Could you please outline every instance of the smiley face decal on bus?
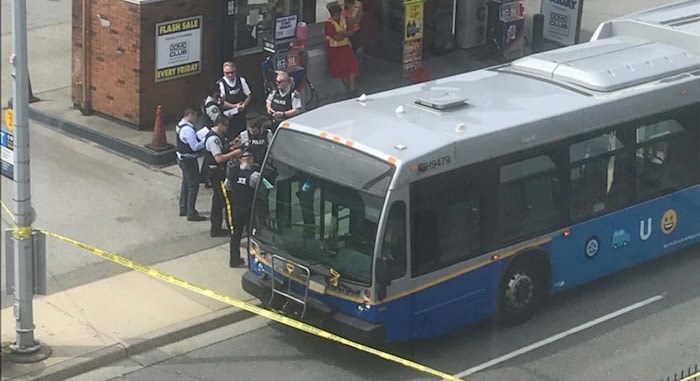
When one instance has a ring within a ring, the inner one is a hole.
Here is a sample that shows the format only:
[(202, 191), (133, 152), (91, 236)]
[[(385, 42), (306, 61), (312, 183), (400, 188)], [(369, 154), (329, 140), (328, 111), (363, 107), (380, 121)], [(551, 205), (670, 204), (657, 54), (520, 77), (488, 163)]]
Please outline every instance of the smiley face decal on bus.
[(675, 210), (669, 208), (663, 215), (661, 221), (661, 230), (666, 234), (670, 234), (675, 228), (678, 223), (678, 219)]

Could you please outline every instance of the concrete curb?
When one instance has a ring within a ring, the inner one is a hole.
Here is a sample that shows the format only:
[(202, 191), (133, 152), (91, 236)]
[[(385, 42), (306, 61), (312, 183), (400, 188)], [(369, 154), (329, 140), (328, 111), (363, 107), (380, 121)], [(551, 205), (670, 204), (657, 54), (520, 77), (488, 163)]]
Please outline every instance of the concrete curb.
[(224, 309), (148, 333), (143, 337), (112, 345), (54, 365), (49, 366), (43, 369), (27, 373), (9, 380), (18, 381), (58, 381), (67, 379), (96, 369), (153, 349), (170, 344), (234, 323), (253, 317), (254, 315), (246, 311), (237, 309), (232, 306)]
[(89, 140), (116, 152), (133, 158), (149, 165), (157, 165), (161, 166), (174, 164), (176, 162), (175, 147), (159, 152), (135, 145), (125, 141), (120, 140), (106, 134), (85, 127), (75, 123), (64, 120), (30, 106), (29, 109), (29, 118), (51, 126), (62, 131), (75, 136)]

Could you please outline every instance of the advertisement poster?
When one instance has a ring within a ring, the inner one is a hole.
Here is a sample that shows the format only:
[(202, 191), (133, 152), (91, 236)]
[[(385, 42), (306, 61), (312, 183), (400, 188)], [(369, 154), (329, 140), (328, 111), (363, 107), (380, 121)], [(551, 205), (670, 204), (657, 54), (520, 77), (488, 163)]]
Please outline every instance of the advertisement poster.
[(580, 7), (582, 6), (582, 0), (542, 0), (541, 12), (544, 16), (544, 38), (551, 41), (554, 41), (567, 46), (576, 44), (577, 33), (579, 26)]
[(4, 128), (0, 129), (0, 140), (1, 162), (1, 174), (9, 179), (14, 180), (14, 165), (15, 161), (14, 148), (14, 140), (13, 135), (11, 131)]
[(422, 59), (422, 40), (413, 41), (409, 41), (404, 43), (404, 49), (403, 62), (404, 64), (419, 63)]
[(188, 18), (156, 24), (156, 82), (167, 80), (200, 73), (201, 69), (202, 16), (197, 16)]
[(405, 72), (417, 69), (421, 66), (422, 58), (423, 33), (424, 25), (424, 0), (405, 0), (405, 23), (404, 34), (403, 57), (403, 68)]
[(405, 0), (405, 26), (404, 41), (408, 42), (409, 41), (419, 40), (423, 38), (424, 18), (424, 0)]

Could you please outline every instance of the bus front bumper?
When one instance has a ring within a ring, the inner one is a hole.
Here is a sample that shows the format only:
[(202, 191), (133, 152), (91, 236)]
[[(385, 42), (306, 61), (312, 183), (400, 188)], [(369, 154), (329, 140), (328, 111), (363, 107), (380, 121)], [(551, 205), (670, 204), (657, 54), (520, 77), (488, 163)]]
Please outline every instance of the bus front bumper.
[[(384, 325), (368, 322), (347, 314), (339, 312), (333, 307), (316, 298), (309, 297), (307, 301), (307, 311), (305, 315), (304, 321), (317, 325), (341, 336), (353, 339), (360, 342), (373, 344), (385, 342), (385, 332)], [(266, 307), (270, 308), (271, 293), (272, 293), (270, 280), (263, 279), (262, 277), (249, 270), (242, 276), (242, 286), (245, 291), (259, 299)]]

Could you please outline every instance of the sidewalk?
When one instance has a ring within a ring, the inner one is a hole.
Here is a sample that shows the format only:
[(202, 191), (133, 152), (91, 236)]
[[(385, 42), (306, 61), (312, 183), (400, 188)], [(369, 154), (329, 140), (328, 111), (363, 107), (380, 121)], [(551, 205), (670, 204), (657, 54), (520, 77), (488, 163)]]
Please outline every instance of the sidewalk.
[[(184, 339), (250, 317), (248, 313), (178, 287), (170, 285), (137, 272), (132, 271), (50, 295), (34, 297), (35, 337), (54, 351), (45, 361), (31, 364), (18, 364), (7, 361), (6, 345), (15, 339), (15, 323), (12, 306), (1, 311), (2, 325), (2, 380), (60, 380), (69, 378), (148, 350)], [(153, 266), (163, 272), (232, 297), (256, 303), (241, 287), (240, 278), (246, 269), (225, 267), (228, 260), (228, 244), (213, 248)]]

